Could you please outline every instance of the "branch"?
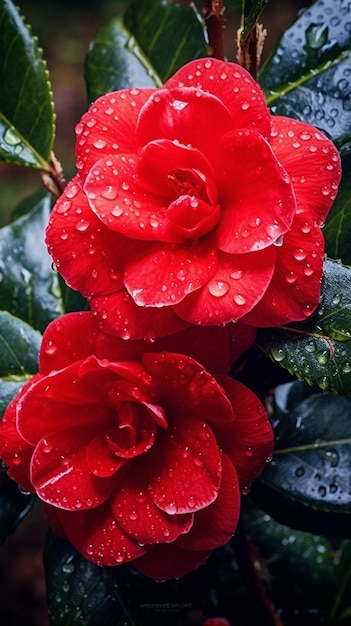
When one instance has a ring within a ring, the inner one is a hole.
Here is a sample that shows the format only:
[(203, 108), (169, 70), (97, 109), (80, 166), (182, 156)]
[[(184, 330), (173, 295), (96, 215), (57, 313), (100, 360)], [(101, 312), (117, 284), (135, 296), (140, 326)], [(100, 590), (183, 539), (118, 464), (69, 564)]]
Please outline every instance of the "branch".
[(204, 0), (204, 5), (203, 12), (208, 35), (209, 55), (222, 60), (224, 59), (224, 43), (223, 38), (224, 22), (223, 15), (225, 8), (223, 4), (223, 0)]
[(63, 173), (62, 167), (60, 163), (57, 159), (54, 153), (52, 151), (51, 155), (51, 159), (49, 165), (49, 170), (42, 170), (41, 173), (42, 182), (45, 188), (57, 198), (62, 194), (65, 187), (66, 183)]

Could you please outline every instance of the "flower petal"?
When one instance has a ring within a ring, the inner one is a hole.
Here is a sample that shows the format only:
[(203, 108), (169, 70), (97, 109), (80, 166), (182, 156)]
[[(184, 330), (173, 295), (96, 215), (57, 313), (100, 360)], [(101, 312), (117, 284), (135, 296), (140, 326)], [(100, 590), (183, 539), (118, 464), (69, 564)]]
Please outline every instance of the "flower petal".
[(305, 215), (301, 213), (295, 217), (291, 230), (284, 237), (283, 246), (277, 250), (277, 259), (275, 271), (271, 282), (264, 296), (254, 309), (245, 316), (242, 321), (255, 326), (266, 327), (276, 326), (306, 319), (315, 309), (319, 303), (323, 268), (324, 246), (324, 237), (319, 227), (306, 221)]
[(194, 86), (212, 94), (219, 98), (232, 114), (232, 128), (256, 128), (263, 136), (268, 137), (270, 132), (270, 122), (271, 116), (267, 106), (263, 91), (260, 86), (244, 68), (234, 63), (230, 63), (215, 59), (204, 58), (204, 59), (195, 60), (182, 67), (165, 83), (164, 88), (171, 89), (178, 87), (188, 87)]
[(222, 465), (220, 453), (214, 436), (208, 425), (203, 420), (191, 415), (191, 409), (186, 412), (191, 418), (185, 423), (179, 421), (165, 432), (159, 433), (157, 442), (148, 455), (148, 470), (152, 476), (149, 482), (149, 491), (152, 499), (156, 506), (169, 515), (193, 513), (207, 506), (216, 499), (220, 485)]
[(202, 552), (186, 550), (177, 546), (177, 542), (153, 546), (148, 553), (141, 557), (136, 559), (133, 563), (137, 570), (146, 576), (161, 581), (173, 578), (180, 578), (189, 572), (197, 569), (210, 555), (211, 551), (204, 551)]
[(227, 543), (231, 538), (236, 528), (238, 522), (240, 511), (240, 498), (241, 498), (237, 475), (232, 463), (224, 453), (222, 456), (222, 465), (223, 469), (221, 485), (217, 499), (205, 509), (197, 512), (194, 518), (194, 524), (188, 533), (179, 537), (176, 545), (189, 550), (213, 550)]
[(190, 323), (206, 325), (225, 323), (238, 320), (245, 315), (260, 301), (267, 289), (273, 275), (276, 256), (276, 247), (272, 246), (260, 251), (243, 255), (231, 255), (223, 253), (218, 255), (218, 269), (205, 286), (190, 294), (181, 302), (174, 307), (175, 312), (182, 318)]
[(230, 459), (237, 472), (240, 489), (247, 490), (262, 471), (267, 461), (272, 456), (274, 439), (273, 434), (265, 409), (253, 392), (242, 384), (228, 376), (220, 376), (219, 380), (232, 403), (236, 418), (235, 422), (228, 429), (223, 428), (221, 433), (216, 429), (217, 440)]
[(124, 290), (104, 296), (93, 297), (89, 299), (90, 308), (93, 314), (98, 316), (100, 329), (107, 333), (123, 338), (124, 340), (131, 339), (139, 339), (152, 340), (157, 336), (161, 336), (172, 334), (189, 326), (188, 322), (180, 318), (170, 307), (154, 308), (148, 308), (137, 306), (126, 290)]
[(119, 524), (128, 535), (140, 543), (168, 543), (173, 541), (181, 534), (189, 531), (193, 523), (193, 514), (177, 515), (170, 515), (162, 511), (155, 504), (150, 496), (145, 478), (148, 464), (146, 462), (144, 467), (139, 464), (139, 468), (127, 474), (124, 481), (111, 499), (111, 505), (113, 513)]
[(46, 242), (57, 269), (64, 278), (67, 284), (81, 293), (84, 297), (116, 291), (122, 287), (120, 268), (126, 253), (127, 242), (124, 238), (106, 228), (91, 210), (86, 197), (80, 186), (79, 180), (76, 176), (67, 186), (64, 192), (57, 202), (50, 217), (46, 233)]
[(89, 311), (79, 312), (67, 313), (52, 321), (45, 330), (43, 336), (40, 350), (39, 361), (41, 374), (49, 374), (53, 369), (58, 370), (68, 366), (74, 362), (85, 358), (94, 353), (98, 332), (96, 321)]
[(91, 429), (86, 426), (83, 431), (79, 428), (62, 429), (53, 433), (49, 433), (39, 441), (32, 456), (31, 469), (31, 481), (39, 497), (46, 502), (64, 509), (73, 510), (87, 509), (98, 506), (110, 496), (116, 485), (116, 478), (102, 478), (94, 476), (87, 463), (86, 456), (86, 447), (96, 432), (96, 425)]
[(277, 241), (289, 228), (295, 214), (296, 206), (293, 188), (289, 177), (275, 156), (266, 140), (254, 130), (245, 129), (229, 133), (221, 140), (221, 151), (218, 167), (218, 178), (219, 199), (222, 209), (220, 221), (217, 228), (217, 242), (220, 249), (229, 253), (246, 253), (263, 249)]
[[(217, 97), (191, 85), (190, 87), (180, 87), (158, 89), (148, 100), (141, 109), (135, 131), (136, 140), (141, 147), (156, 139), (167, 139), (196, 148), (208, 156), (212, 155), (213, 147), (220, 136), (232, 128), (232, 120), (230, 112), (223, 102)], [(211, 120), (211, 132), (209, 132), (209, 120)]]
[[(142, 361), (145, 367), (159, 387), (160, 402), (165, 409), (166, 416), (170, 415), (177, 424), (183, 423), (187, 425), (190, 414), (192, 420), (196, 418), (201, 420), (205, 414), (207, 423), (214, 427), (218, 424), (230, 424), (234, 418), (232, 406), (221, 386), (211, 374), (204, 369), (203, 365), (193, 359), (182, 354), (168, 353), (152, 354), (148, 352), (143, 355)], [(203, 439), (206, 443), (207, 434)]]
[(182, 246), (162, 245), (155, 244), (147, 249), (144, 254), (140, 250), (139, 254), (133, 257), (130, 253), (126, 264), (123, 278), (125, 286), (135, 302), (139, 306), (153, 307), (172, 306), (183, 300), (186, 295), (198, 289), (210, 279), (217, 267), (217, 254), (212, 237), (205, 237), (196, 242), (183, 243)]
[(341, 175), (341, 166), (339, 152), (332, 142), (320, 131), (303, 122), (280, 116), (272, 116), (273, 125), (271, 139), (272, 148), (291, 178), (294, 186), (297, 204), (297, 210), (305, 212), (306, 223), (312, 224), (315, 220), (320, 227), (324, 222), (336, 196)]
[(133, 88), (109, 93), (97, 99), (83, 116), (76, 127), (77, 140), (76, 142), (77, 168), (83, 181), (91, 168), (103, 155), (110, 154), (136, 152), (137, 148), (135, 142), (135, 128), (140, 109), (154, 91), (154, 89), (139, 89)]
[(100, 566), (115, 566), (135, 559), (149, 550), (149, 546), (143, 547), (126, 535), (117, 522), (112, 513), (109, 503), (107, 503), (92, 510), (76, 511), (67, 511), (45, 505), (45, 512), (49, 522), (61, 536), (64, 530), (65, 536), (86, 559), (95, 563)]

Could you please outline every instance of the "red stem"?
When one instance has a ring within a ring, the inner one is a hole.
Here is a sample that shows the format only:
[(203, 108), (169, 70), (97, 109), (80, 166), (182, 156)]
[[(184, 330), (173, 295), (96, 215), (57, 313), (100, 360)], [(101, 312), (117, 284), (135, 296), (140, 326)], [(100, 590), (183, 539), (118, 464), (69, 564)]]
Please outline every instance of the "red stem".
[(204, 4), (203, 12), (208, 35), (209, 55), (222, 60), (224, 59), (224, 42), (223, 38), (224, 22), (223, 16), (224, 10), (223, 0), (204, 0), (203, 6)]

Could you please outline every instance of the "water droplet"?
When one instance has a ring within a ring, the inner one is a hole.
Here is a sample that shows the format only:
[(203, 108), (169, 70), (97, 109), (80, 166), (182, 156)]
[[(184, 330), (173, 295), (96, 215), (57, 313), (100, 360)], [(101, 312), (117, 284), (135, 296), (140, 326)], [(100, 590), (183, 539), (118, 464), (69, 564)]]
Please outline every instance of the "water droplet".
[(54, 341), (50, 340), (45, 344), (44, 351), (47, 356), (52, 356), (56, 353), (57, 349), (57, 346), (52, 342)]
[(325, 486), (321, 486), (318, 488), (318, 492), (319, 496), (324, 497), (326, 496), (327, 492), (326, 488)]
[(242, 278), (244, 271), (243, 273), (243, 270), (236, 269), (238, 270), (233, 270), (230, 275), (231, 278), (235, 280), (238, 280)]
[(65, 574), (69, 574), (73, 572), (75, 570), (75, 566), (73, 563), (69, 562), (67, 563), (65, 563), (62, 567), (62, 569)]
[(42, 451), (45, 453), (50, 453), (53, 449), (53, 445), (46, 440), (48, 439), (43, 438), (42, 441)]
[(301, 466), (297, 468), (295, 472), (296, 477), (302, 477), (305, 473), (305, 469)]
[(286, 274), (285, 278), (288, 284), (294, 284), (297, 280), (297, 276), (295, 272), (292, 271), (287, 274)]
[(129, 183), (125, 181), (123, 181), (121, 185), (122, 189), (125, 191), (129, 190)]
[(86, 231), (89, 227), (89, 223), (88, 221), (84, 219), (80, 219), (75, 225), (76, 230), (80, 231), (78, 232), (82, 232)]
[(283, 361), (286, 357), (286, 351), (281, 348), (277, 348), (273, 347), (271, 351), (271, 355), (274, 361), (279, 362)]
[(245, 456), (249, 458), (253, 456), (253, 451), (251, 447), (248, 447), (245, 451)]
[(97, 139), (94, 143), (93, 141), (93, 146), (97, 149), (104, 149), (106, 147), (107, 143), (102, 139)]
[(311, 23), (307, 29), (305, 34), (306, 36), (306, 40), (308, 47), (317, 50), (324, 46), (327, 42), (328, 38), (328, 26), (324, 24), (320, 25), (321, 24), (315, 24)]
[(236, 304), (240, 306), (242, 306), (246, 304), (246, 299), (243, 295), (239, 294), (234, 294), (233, 299)]
[(229, 288), (229, 286), (227, 282), (217, 280), (219, 281), (214, 281), (209, 284), (208, 286), (208, 290), (211, 295), (215, 297), (219, 297), (223, 296), (228, 292)]
[(109, 200), (113, 200), (117, 197), (118, 193), (116, 188), (110, 185), (109, 185), (103, 189), (100, 193), (101, 196), (105, 199)]
[(135, 521), (137, 518), (137, 514), (135, 510), (131, 510), (133, 511), (130, 511), (128, 516), (130, 520)]

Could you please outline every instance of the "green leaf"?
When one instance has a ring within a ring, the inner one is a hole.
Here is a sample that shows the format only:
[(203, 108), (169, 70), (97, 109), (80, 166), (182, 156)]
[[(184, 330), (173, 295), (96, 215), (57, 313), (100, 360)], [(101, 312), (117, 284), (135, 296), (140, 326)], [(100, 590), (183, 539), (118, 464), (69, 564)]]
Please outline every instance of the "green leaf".
[(20, 487), (3, 472), (0, 475), (0, 543), (3, 543), (7, 537), (15, 531), (18, 525), (31, 509), (35, 500), (35, 496), (21, 492)]
[(344, 172), (337, 197), (328, 216), (323, 232), (326, 244), (326, 251), (329, 257), (336, 259), (340, 259), (345, 265), (351, 265), (351, 247), (350, 243), (351, 239), (351, 185), (350, 170), (351, 160), (344, 168)]
[(198, 14), (193, 6), (183, 6), (162, 0), (133, 0), (123, 18), (115, 18), (102, 28), (91, 45), (87, 56), (85, 71), (89, 100), (93, 100), (106, 92), (133, 87), (143, 88), (159, 86), (181, 66), (193, 59), (208, 56), (203, 27)]
[[(17, 381), (10, 380), (6, 377), (6, 379), (0, 378), (0, 419), (1, 419), (8, 405), (11, 401), (17, 394), (20, 390), (23, 385), (23, 380), (21, 382)], [(24, 380), (26, 380), (26, 376), (22, 376)], [(18, 378), (17, 374), (14, 378)]]
[(327, 260), (324, 265), (324, 274), (320, 305), (306, 322), (292, 325), (282, 328), (259, 330), (257, 338), (257, 344), (272, 360), (278, 363), (299, 379), (304, 380), (311, 385), (318, 385), (321, 389), (351, 396), (351, 269), (333, 261)]
[(32, 210), (0, 230), (0, 309), (5, 309), (27, 322), (37, 330), (43, 331), (47, 324), (63, 312), (62, 299), (57, 275), (52, 269), (52, 260), (47, 251), (45, 243), (45, 231), (49, 218), (51, 206), (51, 197), (47, 194), (35, 204)]
[(0, 311), (0, 376), (5, 380), (16, 382), (17, 381), (26, 380), (38, 371), (38, 356), (41, 340), (41, 335), (27, 324), (21, 320), (4, 311)]
[(351, 6), (348, 0), (318, 0), (314, 4), (301, 12), (293, 25), (284, 32), (273, 54), (267, 61), (259, 74), (259, 81), (266, 93), (269, 106), (275, 114), (292, 117), (309, 123), (324, 131), (340, 148), (351, 141), (351, 77), (350, 73), (351, 35)]
[(11, 0), (0, 0), (0, 159), (14, 163), (33, 167), (48, 170), (54, 137), (54, 109), (48, 73), (36, 38), (32, 36), (31, 29), (27, 26)]
[(296, 385), (300, 385), (299, 381), (287, 384), (287, 392), (282, 402), (280, 397), (280, 412), (273, 415), (275, 427), (275, 448), (272, 461), (268, 463), (253, 490), (253, 494), (264, 509), (279, 521), (292, 527), (329, 536), (351, 537), (351, 502), (350, 479), (351, 453), (351, 402), (349, 398), (309, 390), (311, 394), (300, 401), (298, 393), (289, 402), (289, 396)]

